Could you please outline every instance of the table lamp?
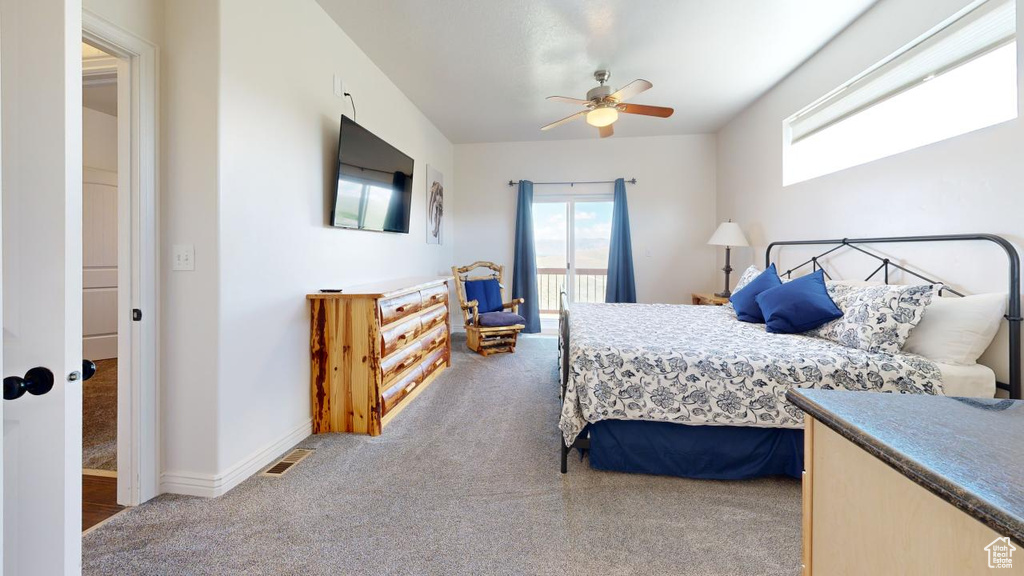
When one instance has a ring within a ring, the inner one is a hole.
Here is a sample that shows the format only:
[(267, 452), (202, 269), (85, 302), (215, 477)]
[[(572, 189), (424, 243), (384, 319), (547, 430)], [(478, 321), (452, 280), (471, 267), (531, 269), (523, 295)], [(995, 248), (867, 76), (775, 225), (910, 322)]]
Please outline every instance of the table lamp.
[(731, 296), (731, 292), (729, 288), (729, 279), (732, 268), (730, 264), (730, 253), (731, 247), (745, 247), (749, 245), (747, 240), (742, 230), (738, 224), (730, 220), (726, 222), (721, 223), (707, 243), (710, 245), (722, 246), (726, 246), (726, 254), (725, 265), (722, 269), (725, 273), (725, 287), (723, 292), (714, 294), (720, 297), (727, 298)]

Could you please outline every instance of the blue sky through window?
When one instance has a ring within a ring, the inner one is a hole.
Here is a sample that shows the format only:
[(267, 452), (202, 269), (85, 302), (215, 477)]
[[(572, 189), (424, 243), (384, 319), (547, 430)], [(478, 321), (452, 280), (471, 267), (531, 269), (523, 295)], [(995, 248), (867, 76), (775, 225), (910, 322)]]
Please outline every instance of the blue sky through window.
[[(574, 220), (576, 252), (575, 264), (577, 269), (607, 269), (610, 238), (612, 210), (612, 201), (588, 202), (575, 202), (575, 216)], [(564, 269), (568, 260), (568, 240), (569, 230), (567, 202), (536, 202), (533, 207), (535, 242), (538, 268), (555, 268)]]

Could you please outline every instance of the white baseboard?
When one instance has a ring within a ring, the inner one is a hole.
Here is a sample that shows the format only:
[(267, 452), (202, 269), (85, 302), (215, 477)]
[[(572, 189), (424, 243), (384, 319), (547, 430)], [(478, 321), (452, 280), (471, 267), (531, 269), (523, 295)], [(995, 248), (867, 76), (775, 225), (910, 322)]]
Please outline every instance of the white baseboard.
[(222, 473), (216, 475), (187, 472), (166, 472), (161, 475), (160, 492), (212, 498), (221, 496), (269, 464), (276, 458), (312, 433), (312, 420), (309, 419), (291, 430), (284, 436), (232, 466)]

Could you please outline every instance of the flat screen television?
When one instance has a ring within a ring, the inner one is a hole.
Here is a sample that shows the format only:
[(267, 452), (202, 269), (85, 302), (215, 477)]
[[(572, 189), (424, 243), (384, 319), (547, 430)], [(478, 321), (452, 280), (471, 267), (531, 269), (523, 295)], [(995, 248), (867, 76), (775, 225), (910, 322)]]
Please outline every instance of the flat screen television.
[(414, 160), (370, 132), (346, 116), (342, 115), (338, 151), (337, 176), (333, 209), (331, 215), (331, 225), (336, 227), (408, 234), (409, 230)]

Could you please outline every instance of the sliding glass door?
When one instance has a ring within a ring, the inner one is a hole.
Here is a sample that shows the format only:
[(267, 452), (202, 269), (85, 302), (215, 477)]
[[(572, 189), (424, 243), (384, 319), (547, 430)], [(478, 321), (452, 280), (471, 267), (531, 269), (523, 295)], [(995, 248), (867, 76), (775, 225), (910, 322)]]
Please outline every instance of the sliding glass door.
[(564, 289), (569, 269), (569, 203), (562, 201), (538, 201), (536, 195), (533, 207), (534, 227), (534, 237), (537, 265), (538, 292), (540, 300), (540, 314), (545, 315), (557, 313), (559, 293)]
[(551, 196), (535, 196), (534, 205), (534, 225), (541, 315), (552, 315), (558, 313), (558, 298), (561, 291), (566, 290), (571, 302), (604, 302), (611, 229), (612, 199), (610, 195), (592, 196)]

